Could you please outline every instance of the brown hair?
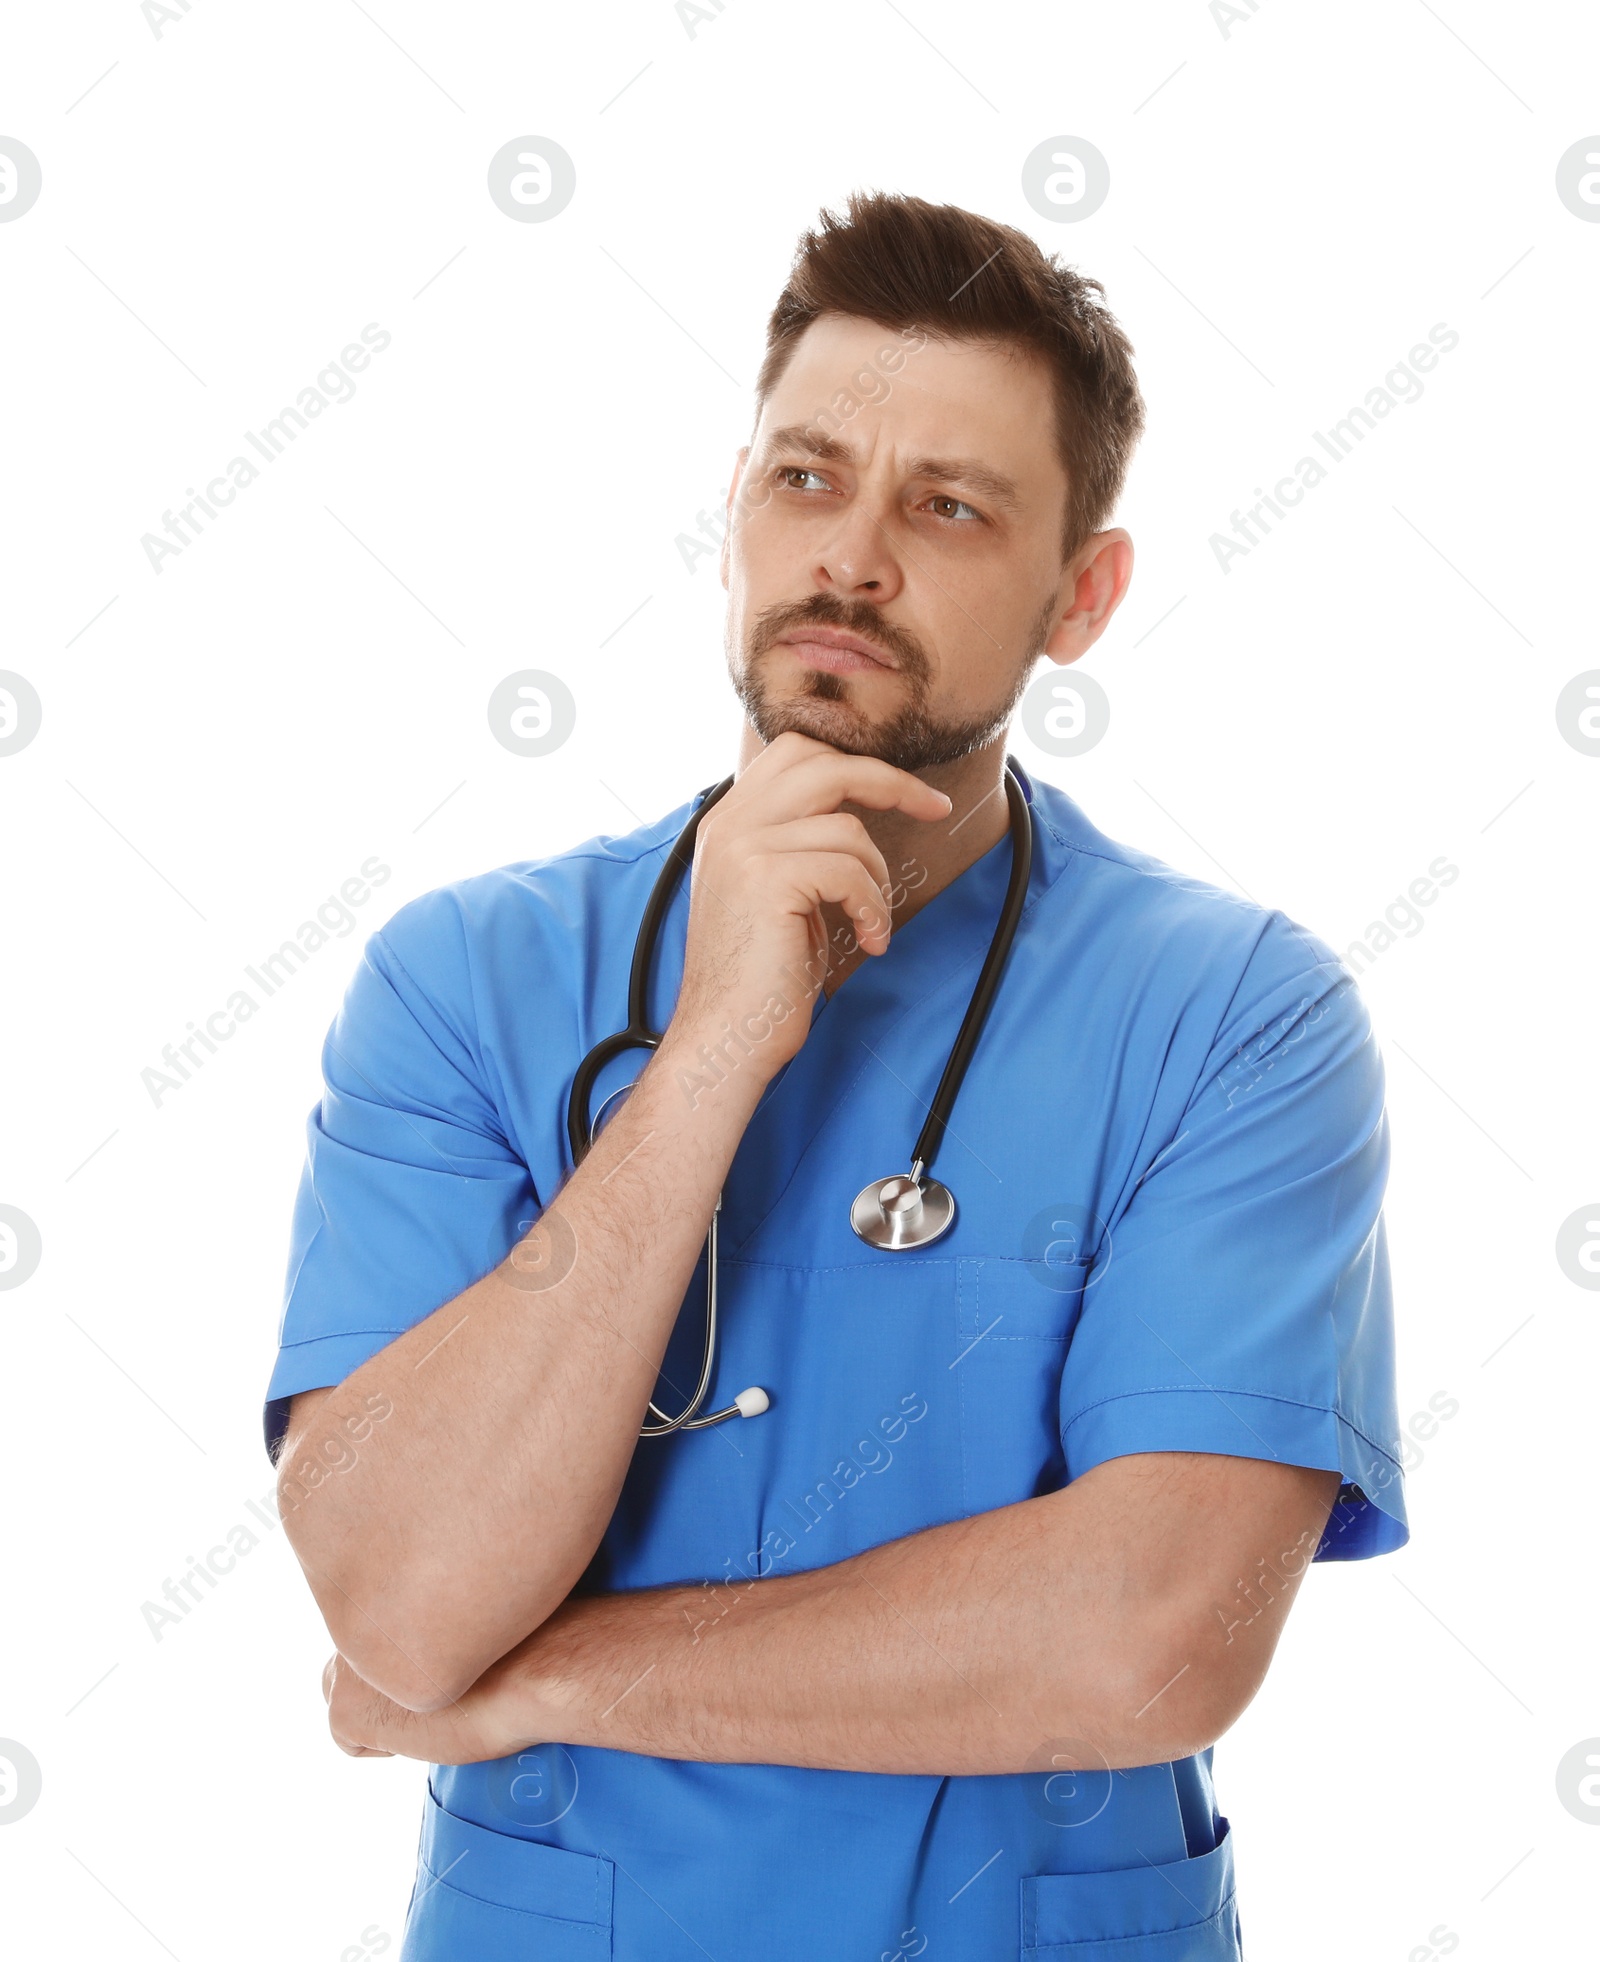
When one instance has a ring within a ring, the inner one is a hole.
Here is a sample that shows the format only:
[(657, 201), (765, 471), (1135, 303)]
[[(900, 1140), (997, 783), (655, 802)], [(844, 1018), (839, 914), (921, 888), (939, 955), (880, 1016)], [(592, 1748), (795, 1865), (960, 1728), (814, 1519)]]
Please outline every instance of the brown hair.
[(758, 408), (781, 376), (802, 332), (824, 312), (860, 316), (892, 329), (919, 330), (937, 338), (1012, 344), (1042, 357), (1055, 383), (1057, 443), (1068, 480), (1063, 560), (1109, 522), (1146, 419), (1128, 338), (1103, 302), (1103, 285), (1044, 253), (1024, 232), (962, 209), (893, 193), (852, 193), (844, 215), (822, 209), (818, 228), (801, 234), (789, 279), (768, 320), (766, 353), (755, 385)]

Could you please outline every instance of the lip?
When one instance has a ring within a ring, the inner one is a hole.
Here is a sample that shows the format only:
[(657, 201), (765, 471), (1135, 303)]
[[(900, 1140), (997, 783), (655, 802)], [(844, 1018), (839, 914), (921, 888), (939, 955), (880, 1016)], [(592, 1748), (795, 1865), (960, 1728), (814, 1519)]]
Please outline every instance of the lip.
[(893, 671), (894, 664), (885, 652), (867, 640), (840, 630), (818, 626), (807, 626), (780, 636), (779, 644), (791, 647), (799, 658), (814, 666), (836, 672)]

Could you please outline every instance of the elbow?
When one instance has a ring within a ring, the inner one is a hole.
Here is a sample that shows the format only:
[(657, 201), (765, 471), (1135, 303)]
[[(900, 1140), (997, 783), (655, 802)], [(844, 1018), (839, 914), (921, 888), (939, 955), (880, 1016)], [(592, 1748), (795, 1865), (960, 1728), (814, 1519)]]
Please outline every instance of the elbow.
[(568, 1589), (548, 1583), (530, 1601), (512, 1586), (491, 1590), (472, 1586), (448, 1561), (408, 1555), (371, 1514), (363, 1521), (329, 1506), (325, 1492), (310, 1503), (288, 1503), (281, 1480), (279, 1514), (335, 1647), (363, 1680), (398, 1706), (420, 1715), (435, 1714), (460, 1700), (488, 1670), (559, 1607)]
[(370, 1554), (374, 1536), (354, 1534), (316, 1507), (286, 1505), (280, 1481), (280, 1517), (335, 1649), (361, 1679), (397, 1705), (418, 1714), (431, 1714), (449, 1706), (470, 1688), (478, 1673), (438, 1624), (437, 1614), (424, 1619), (402, 1577), (375, 1567)]
[(471, 1648), (432, 1620), (408, 1619), (401, 1604), (386, 1600), (377, 1614), (357, 1608), (346, 1598), (325, 1599), (319, 1594), (319, 1603), (336, 1649), (363, 1680), (399, 1707), (420, 1715), (434, 1714), (460, 1701), (499, 1656)]
[(432, 1715), (462, 1700), (490, 1670), (536, 1631), (561, 1602), (555, 1599), (529, 1619), (519, 1615), (513, 1625), (467, 1628), (441, 1617), (436, 1596), (428, 1595), (408, 1610), (405, 1603), (385, 1607), (381, 1622), (376, 1614), (344, 1611), (337, 1626), (324, 1612), (337, 1647), (361, 1677), (396, 1704), (418, 1715)]
[(1123, 1767), (1175, 1761), (1211, 1748), (1238, 1720), (1259, 1688), (1263, 1673), (1243, 1658), (1213, 1651), (1208, 1645), (1187, 1645), (1181, 1653), (1169, 1639), (1159, 1638), (1144, 1645), (1130, 1645), (1112, 1704), (1123, 1720), (1110, 1726), (1120, 1752), (1115, 1762)]
[(434, 1714), (458, 1702), (501, 1657), (536, 1628), (560, 1602), (555, 1600), (533, 1614), (497, 1624), (452, 1611), (459, 1589), (423, 1574), (373, 1571), (347, 1542), (325, 1547), (303, 1531), (289, 1535), (335, 1648), (361, 1678), (398, 1706), (420, 1715)]
[(1260, 1684), (1203, 1652), (1177, 1653), (1170, 1639), (1136, 1640), (1129, 1638), (1108, 1644), (1098, 1669), (1086, 1657), (1069, 1673), (1054, 1672), (1052, 1681), (1038, 1686), (1031, 1708), (1050, 1712), (1053, 1737), (1019, 1769), (1067, 1769), (1061, 1752), (1072, 1746), (1072, 1768), (1085, 1772), (1122, 1770), (1185, 1759), (1211, 1747), (1237, 1721)]
[(341, 1644), (340, 1653), (346, 1655), (356, 1673), (396, 1705), (417, 1715), (432, 1715), (462, 1700), (482, 1672), (471, 1673), (459, 1669), (451, 1675), (443, 1658), (411, 1659), (379, 1646), (369, 1655), (351, 1655)]
[(432, 1715), (461, 1701), (495, 1665), (527, 1639), (559, 1603), (554, 1603), (530, 1624), (519, 1618), (515, 1629), (465, 1629), (441, 1620), (435, 1601), (428, 1601), (408, 1620), (403, 1611), (385, 1612), (381, 1623), (376, 1615), (347, 1611), (335, 1622), (324, 1613), (337, 1648), (363, 1679), (400, 1707), (419, 1715)]
[(312, 1587), (337, 1650), (363, 1680), (400, 1707), (420, 1715), (434, 1714), (460, 1701), (512, 1643), (485, 1632), (457, 1626), (441, 1614), (436, 1596), (413, 1597), (409, 1589), (392, 1585), (364, 1600), (353, 1590), (324, 1590)]

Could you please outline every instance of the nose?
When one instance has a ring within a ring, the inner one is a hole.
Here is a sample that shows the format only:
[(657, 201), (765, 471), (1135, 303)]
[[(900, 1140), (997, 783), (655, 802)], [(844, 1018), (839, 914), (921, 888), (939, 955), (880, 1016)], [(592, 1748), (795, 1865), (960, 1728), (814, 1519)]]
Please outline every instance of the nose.
[(816, 589), (881, 603), (894, 599), (902, 589), (903, 573), (889, 533), (866, 495), (859, 493), (848, 501), (831, 536), (821, 545), (811, 573)]

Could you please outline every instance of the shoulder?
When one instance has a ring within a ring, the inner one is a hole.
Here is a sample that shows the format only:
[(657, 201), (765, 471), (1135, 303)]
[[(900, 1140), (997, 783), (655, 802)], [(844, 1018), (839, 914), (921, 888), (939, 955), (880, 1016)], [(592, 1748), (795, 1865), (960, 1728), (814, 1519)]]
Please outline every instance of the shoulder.
[(1320, 1002), (1327, 1008), (1339, 1003), (1341, 1019), (1366, 1019), (1355, 978), (1325, 938), (1286, 910), (1188, 873), (1100, 831), (1063, 790), (1034, 780), (1036, 813), (1068, 857), (1065, 876), (1057, 881), (1064, 928), (1093, 939), (1096, 952), (1128, 988), (1150, 991), (1169, 1007), (1211, 1018), (1218, 1037), (1234, 1037), (1244, 1022), (1259, 1030)]
[(508, 863), (434, 888), (405, 901), (367, 943), (366, 959), (401, 995), (415, 995), (474, 1020), (475, 997), (485, 976), (506, 973), (510, 963), (538, 963), (521, 971), (549, 973), (552, 962), (568, 968), (594, 938), (594, 928), (616, 909), (638, 911), (693, 806), (692, 797), (663, 817), (624, 833), (599, 834), (553, 854)]

